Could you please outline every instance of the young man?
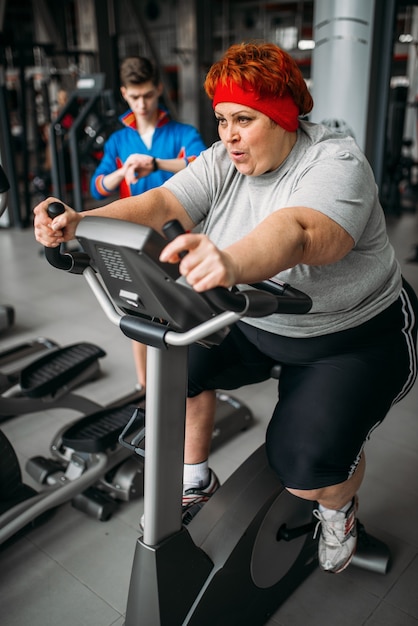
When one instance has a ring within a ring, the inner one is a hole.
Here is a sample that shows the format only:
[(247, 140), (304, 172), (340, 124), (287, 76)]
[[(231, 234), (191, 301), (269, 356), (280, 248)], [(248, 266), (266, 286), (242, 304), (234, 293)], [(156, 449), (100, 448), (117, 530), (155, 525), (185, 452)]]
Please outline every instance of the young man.
[[(120, 118), (123, 128), (114, 132), (108, 139), (104, 147), (104, 155), (91, 180), (91, 195), (98, 200), (119, 192), (120, 197), (134, 196), (161, 185), (175, 173), (183, 169), (201, 153), (206, 147), (199, 133), (193, 126), (172, 120), (167, 111), (160, 107), (159, 102), (163, 89), (158, 70), (146, 57), (128, 57), (122, 63), (120, 69), (121, 93), (129, 108)], [(145, 387), (146, 377), (146, 347), (134, 341), (133, 351), (139, 386)]]

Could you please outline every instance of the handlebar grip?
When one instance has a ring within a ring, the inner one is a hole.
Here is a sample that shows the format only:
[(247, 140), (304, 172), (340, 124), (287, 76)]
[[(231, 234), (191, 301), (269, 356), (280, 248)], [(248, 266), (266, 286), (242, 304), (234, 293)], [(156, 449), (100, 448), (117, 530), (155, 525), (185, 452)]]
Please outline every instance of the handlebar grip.
[[(165, 223), (162, 228), (163, 232), (168, 240), (171, 241), (175, 239), (178, 236), (186, 232), (178, 220), (174, 219)], [(185, 250), (179, 253), (179, 257), (182, 259), (187, 255), (188, 251)]]
[(51, 219), (53, 219), (59, 215), (65, 213), (65, 208), (64, 206), (61, 202), (55, 201), (48, 205), (47, 211), (48, 215)]
[[(54, 267), (62, 270), (69, 271), (73, 266), (73, 260), (70, 255), (61, 253), (61, 246), (53, 248), (51, 247), (45, 247), (45, 256), (48, 262)], [(65, 206), (60, 202), (55, 201), (49, 204), (47, 210), (48, 216), (52, 219), (65, 212)]]
[[(216, 307), (217, 309), (224, 310), (228, 309), (240, 313), (246, 308), (248, 304), (247, 299), (238, 292), (231, 293), (229, 290), (223, 287), (215, 287), (201, 293), (201, 296), (209, 301), (211, 305)], [(186, 232), (181, 224), (178, 220), (174, 219), (167, 222), (163, 225), (162, 230), (166, 236), (170, 241), (174, 240), (176, 237)], [(179, 257), (183, 259), (189, 251), (185, 250), (179, 253)]]
[[(86, 268), (90, 266), (90, 257), (84, 252), (62, 252), (62, 246), (58, 246), (54, 248), (45, 247), (45, 256), (48, 262), (54, 267), (61, 270), (68, 271), (74, 274), (82, 274)], [(52, 219), (65, 212), (65, 206), (60, 202), (56, 201), (49, 204), (47, 208), (47, 213)]]
[(178, 220), (174, 219), (167, 222), (161, 227), (167, 239), (171, 241), (173, 240), (178, 236), (186, 232)]

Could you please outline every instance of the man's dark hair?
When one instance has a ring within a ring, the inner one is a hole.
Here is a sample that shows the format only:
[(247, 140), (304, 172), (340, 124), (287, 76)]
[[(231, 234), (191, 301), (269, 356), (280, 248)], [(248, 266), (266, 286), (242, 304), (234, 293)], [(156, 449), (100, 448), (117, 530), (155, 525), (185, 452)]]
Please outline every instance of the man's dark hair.
[(144, 57), (136, 56), (134, 57), (128, 57), (123, 60), (120, 67), (120, 77), (121, 85), (126, 87), (130, 85), (138, 85), (150, 81), (156, 86), (158, 86), (160, 82), (160, 76), (157, 67), (148, 59)]

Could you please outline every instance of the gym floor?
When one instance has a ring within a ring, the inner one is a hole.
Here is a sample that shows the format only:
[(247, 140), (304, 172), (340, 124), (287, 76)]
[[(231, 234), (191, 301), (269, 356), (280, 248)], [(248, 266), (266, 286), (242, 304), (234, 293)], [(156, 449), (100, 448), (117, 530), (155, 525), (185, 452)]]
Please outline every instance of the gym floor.
[[(268, 622), (268, 626), (330, 626), (415, 626), (418, 622), (418, 418), (418, 384), (405, 399), (392, 409), (385, 422), (374, 434), (366, 449), (368, 468), (360, 493), (360, 518), (368, 531), (389, 544), (393, 559), (389, 573), (382, 575), (350, 567), (340, 575), (329, 575), (317, 570), (301, 585)], [(59, 508), (50, 520), (0, 550), (0, 622), (2, 626), (122, 626), (134, 549), (143, 505), (141, 499), (123, 505), (108, 522), (95, 521), (67, 504)], [(82, 277), (65, 274), (48, 266), (31, 230), (4, 229), (0, 230), (1, 304), (11, 304), (16, 310), (16, 325), (0, 337), (1, 349), (41, 336), (48, 337), (62, 345), (88, 340), (102, 347), (108, 355), (101, 361), (102, 378), (81, 387), (78, 393), (104, 404), (133, 391), (135, 381), (130, 341), (107, 321)], [(262, 442), (276, 390), (273, 380), (254, 388), (245, 388), (236, 393), (254, 411), (255, 425), (212, 453), (211, 466), (224, 481), (246, 456)], [(23, 467), (30, 456), (48, 454), (49, 443), (59, 427), (78, 416), (73, 410), (61, 409), (16, 417), (0, 424), (12, 443)], [(406, 278), (418, 291), (418, 264), (406, 260), (413, 257), (418, 236), (418, 223), (415, 213), (404, 213), (401, 218), (388, 216), (388, 229)]]

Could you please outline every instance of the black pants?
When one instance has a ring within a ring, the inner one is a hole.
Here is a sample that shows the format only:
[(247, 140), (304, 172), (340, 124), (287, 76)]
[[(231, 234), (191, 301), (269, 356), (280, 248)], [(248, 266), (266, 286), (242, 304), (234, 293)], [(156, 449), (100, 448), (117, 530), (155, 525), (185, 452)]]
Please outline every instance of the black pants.
[(272, 365), (278, 362), (282, 364), (278, 397), (267, 431), (266, 446), (269, 462), (286, 487), (297, 489), (315, 489), (341, 483), (348, 479), (356, 469), (364, 445), (373, 429), (382, 421), (393, 404), (406, 395), (414, 383), (417, 372), (417, 358), (416, 351), (418, 302), (415, 293), (405, 281), (398, 301), (368, 322), (349, 330), (313, 338), (295, 339), (272, 334), (241, 322), (234, 326), (221, 345), (208, 349), (197, 345), (191, 346), (189, 361), (189, 396), (192, 397), (207, 389), (221, 389), (228, 390), (269, 379)]

